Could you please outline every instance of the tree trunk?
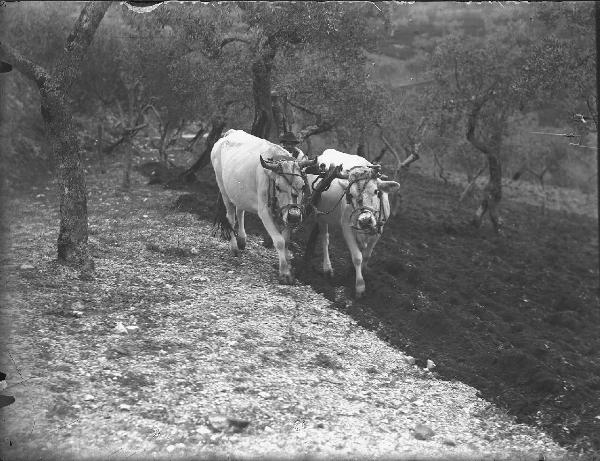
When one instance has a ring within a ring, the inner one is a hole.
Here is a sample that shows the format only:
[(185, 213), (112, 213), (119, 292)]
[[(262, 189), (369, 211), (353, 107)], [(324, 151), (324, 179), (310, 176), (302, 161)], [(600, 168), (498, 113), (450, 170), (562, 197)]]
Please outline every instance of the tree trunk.
[(58, 173), (58, 182), (60, 193), (60, 225), (57, 246), (59, 260), (79, 265), (87, 260), (87, 197), (84, 174), (81, 162), (81, 151), (74, 126), (67, 96), (54, 85), (50, 90), (46, 86), (41, 89), (41, 110), (45, 125), (46, 132)]
[(482, 108), (486, 101), (482, 99), (471, 111), (468, 116), (466, 137), (469, 142), (486, 156), (488, 161), (489, 177), (488, 182), (484, 188), (482, 201), (477, 209), (472, 223), (477, 227), (481, 226), (483, 216), (487, 212), (496, 234), (501, 232), (502, 221), (499, 216), (498, 209), (502, 196), (502, 170), (499, 155), (501, 147), (503, 126), (506, 120), (506, 114), (502, 112), (499, 114), (492, 129), (493, 131), (487, 143), (475, 135), (475, 130), (478, 117)]
[(112, 2), (89, 2), (84, 6), (71, 34), (67, 38), (64, 51), (53, 70), (52, 74), (23, 56), (17, 51), (4, 43), (0, 43), (0, 58), (9, 62), (18, 70), (37, 84), (41, 94), (41, 111), (45, 124), (46, 135), (57, 167), (60, 202), (60, 224), (57, 242), (58, 261), (80, 266), (84, 272), (93, 269), (93, 262), (89, 256), (87, 246), (88, 235), (87, 218), (87, 195), (83, 168), (81, 162), (81, 150), (72, 118), (69, 90), (81, 71), (80, 64), (104, 15)]
[(484, 188), (482, 201), (475, 213), (474, 224), (478, 227), (480, 226), (484, 215), (487, 212), (494, 228), (495, 232), (500, 232), (502, 223), (498, 213), (498, 207), (502, 197), (502, 184), (501, 186), (502, 172), (501, 163), (496, 152), (486, 154), (488, 160), (489, 174), (488, 182)]
[(222, 116), (217, 116), (212, 120), (211, 129), (207, 138), (204, 150), (198, 159), (181, 175), (185, 182), (201, 169), (205, 167), (210, 161), (210, 157), (212, 149), (215, 143), (221, 136), (223, 130), (226, 124), (226, 119)]
[(277, 137), (277, 141), (281, 135), (289, 130), (289, 126), (284, 108), (282, 104), (280, 96), (276, 93), (272, 91), (271, 98), (272, 110), (274, 122), (274, 131)]
[(103, 124), (100, 122), (97, 127), (97, 131), (96, 148), (97, 161), (99, 161), (100, 165), (100, 170), (102, 174), (106, 173), (106, 162), (105, 155), (103, 151)]
[(273, 133), (277, 128), (275, 124), (271, 95), (271, 77), (273, 64), (273, 60), (275, 56), (275, 49), (269, 46), (267, 46), (261, 55), (256, 59), (252, 65), (253, 89), (253, 96), (255, 107), (255, 112), (254, 119), (251, 130), (251, 134), (268, 140), (272, 140), (277, 136)]

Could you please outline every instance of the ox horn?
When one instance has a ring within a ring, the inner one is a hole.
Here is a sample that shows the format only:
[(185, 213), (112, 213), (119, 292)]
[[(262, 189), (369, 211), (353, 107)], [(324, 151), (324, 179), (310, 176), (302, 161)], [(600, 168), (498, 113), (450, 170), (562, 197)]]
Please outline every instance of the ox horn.
[(266, 169), (274, 171), (274, 170), (278, 169), (279, 165), (274, 163), (271, 161), (265, 161), (261, 155), (260, 157), (260, 162), (262, 167)]
[(335, 172), (335, 177), (339, 179), (348, 179), (349, 177), (349, 172), (347, 171), (341, 171), (341, 165), (337, 166), (339, 167), (335, 167), (340, 169), (340, 171)]

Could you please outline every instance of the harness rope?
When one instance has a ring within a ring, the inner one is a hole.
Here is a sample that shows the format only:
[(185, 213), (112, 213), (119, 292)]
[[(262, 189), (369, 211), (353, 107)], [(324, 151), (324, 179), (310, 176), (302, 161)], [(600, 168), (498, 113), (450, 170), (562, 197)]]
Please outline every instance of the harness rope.
[[(287, 176), (296, 176), (301, 177), (304, 181), (302, 202), (299, 204), (289, 204), (278, 208), (278, 203), (276, 195), (276, 188), (275, 179), (269, 177), (268, 191), (267, 204), (273, 216), (277, 221), (282, 222), (283, 220), (283, 212), (293, 207), (302, 208), (302, 206), (306, 206), (307, 195), (310, 195), (310, 188), (306, 174), (302, 172), (300, 174), (294, 173), (285, 173), (273, 172), (277, 175), (283, 177), (289, 186), (292, 187), (292, 181)], [(294, 226), (288, 223), (288, 226), (294, 228), (298, 227), (300, 223)]]
[[(377, 217), (377, 233), (381, 234), (383, 230), (383, 226), (387, 221), (387, 216), (385, 216), (385, 212), (383, 200), (383, 192), (378, 190), (377, 194), (380, 202), (380, 206), (379, 210), (369, 207), (361, 205), (362, 201), (361, 195), (369, 181), (375, 178), (369, 177), (360, 177), (348, 182), (350, 183), (348, 185), (343, 191), (340, 197), (332, 208), (328, 211), (323, 212), (315, 208), (314, 212), (318, 215), (326, 215), (331, 213), (339, 204), (344, 196), (346, 197), (347, 204), (351, 205), (353, 209), (350, 215), (351, 223), (355, 215), (365, 211), (368, 211)], [(359, 194), (360, 199), (357, 198), (357, 202), (360, 207), (355, 207), (352, 201), (352, 194), (350, 194), (350, 187), (356, 183), (359, 185)], [(371, 233), (367, 230), (364, 230), (355, 225), (351, 225), (352, 228), (358, 232), (367, 233)], [(364, 181), (362, 189), (360, 187), (360, 181)], [(356, 166), (349, 170), (360, 168), (360, 166)], [(315, 182), (320, 178), (316, 178), (313, 182), (313, 189)], [(329, 185), (325, 190), (329, 189)]]

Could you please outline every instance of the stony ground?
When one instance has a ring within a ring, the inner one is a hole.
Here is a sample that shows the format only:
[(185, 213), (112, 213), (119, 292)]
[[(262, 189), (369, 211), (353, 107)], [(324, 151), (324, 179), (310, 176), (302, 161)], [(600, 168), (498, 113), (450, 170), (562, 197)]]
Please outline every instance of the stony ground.
[(5, 394), (15, 396), (16, 402), (2, 410), (2, 459), (89, 457), (120, 459), (177, 458), (185, 455), (278, 456), (352, 457), (381, 456), (401, 458), (486, 459), (575, 459), (538, 429), (516, 423), (513, 417), (479, 397), (476, 390), (460, 382), (438, 379), (436, 373), (415, 365), (409, 356), (387, 344), (343, 312), (331, 308), (331, 302), (307, 285), (281, 286), (276, 281), (276, 254), (262, 247), (258, 236), (250, 235), (246, 253), (238, 259), (231, 256), (225, 243), (212, 236), (208, 216), (203, 219), (168, 208), (179, 193), (145, 185), (146, 180), (135, 173), (130, 192), (119, 191), (116, 170), (89, 176), (90, 241), (96, 264), (95, 277), (82, 280), (77, 272), (54, 263), (58, 206), (53, 192), (42, 187), (7, 202), (10, 251), (2, 258), (3, 294), (2, 322), (5, 326), (1, 370), (8, 374)]

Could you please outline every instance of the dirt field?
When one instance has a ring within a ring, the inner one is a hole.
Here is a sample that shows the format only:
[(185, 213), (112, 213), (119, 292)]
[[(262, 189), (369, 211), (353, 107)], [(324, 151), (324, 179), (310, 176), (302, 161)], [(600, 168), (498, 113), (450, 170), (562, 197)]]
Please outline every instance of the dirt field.
[[(348, 251), (340, 234), (331, 236), (331, 258), (336, 276), (329, 282), (319, 275), (320, 253), (308, 268), (300, 257), (295, 260), (296, 276), (303, 282), (311, 285), (364, 326), (373, 329), (382, 338), (417, 358), (422, 366), (429, 357), (438, 365), (436, 369), (443, 378), (457, 379), (476, 387), (484, 398), (499, 404), (521, 421), (544, 428), (560, 443), (582, 449), (600, 450), (600, 309), (598, 297), (598, 222), (594, 218), (552, 210), (542, 214), (538, 207), (509, 200), (502, 201), (505, 237), (495, 237), (488, 222), (479, 231), (468, 224), (475, 206), (474, 199), (459, 206), (456, 201), (463, 189), (408, 172), (402, 180), (400, 215), (392, 218), (375, 248), (371, 270), (366, 276), (367, 292), (364, 299), (348, 307), (340, 299), (338, 287), (344, 287), (345, 299), (351, 298), (354, 276)], [(195, 193), (200, 198), (198, 214), (211, 217), (216, 189), (210, 168), (201, 174)], [(308, 233), (305, 229), (296, 236), (298, 254), (302, 254)], [(249, 218), (248, 231), (262, 233), (258, 219)]]

